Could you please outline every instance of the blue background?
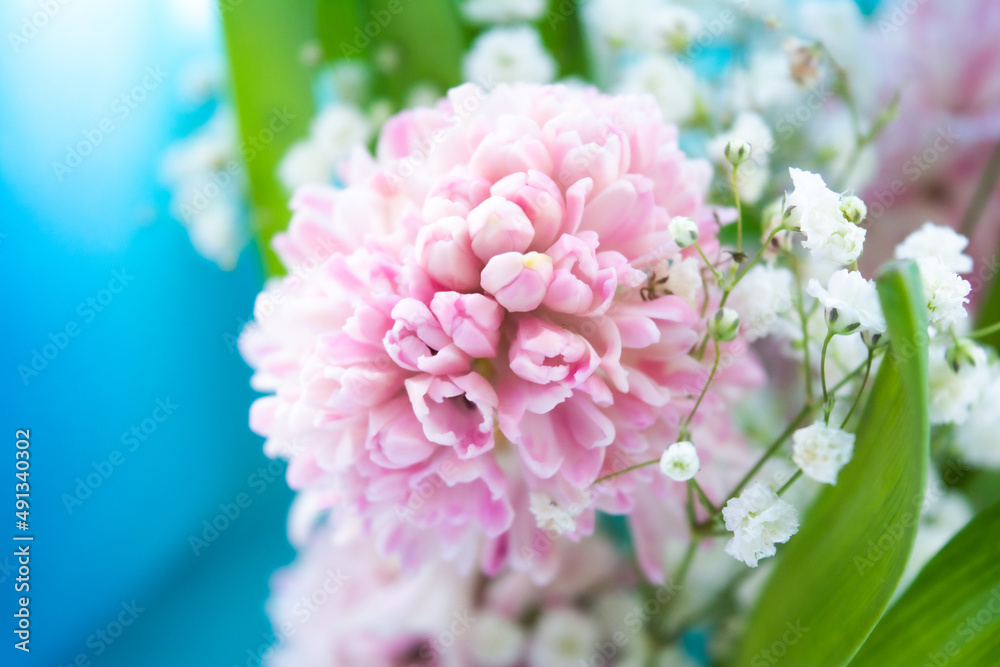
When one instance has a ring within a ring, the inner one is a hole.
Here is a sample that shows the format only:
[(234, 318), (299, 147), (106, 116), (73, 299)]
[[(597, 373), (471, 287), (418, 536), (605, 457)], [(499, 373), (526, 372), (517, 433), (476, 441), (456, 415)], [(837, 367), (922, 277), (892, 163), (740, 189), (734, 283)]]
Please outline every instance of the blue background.
[[(94, 665), (246, 665), (267, 640), (264, 609), (269, 573), (294, 557), (284, 531), (291, 495), (282, 477), (262, 488), (248, 478), (268, 462), (247, 425), (250, 371), (231, 346), (241, 321), (248, 318), (262, 278), (257, 257), (247, 250), (235, 271), (226, 274), (194, 252), (183, 228), (166, 213), (167, 194), (157, 183), (158, 162), (165, 147), (200, 123), (211, 109), (189, 112), (178, 96), (181, 64), (218, 47), (214, 12), (199, 12), (195, 3), (98, 0), (61, 5), (42, 29), (15, 49), (9, 33), (21, 34), (24, 18), (39, 10), (35, 1), (7, 0), (0, 4), (0, 276), (3, 291), (0, 402), (0, 665), (70, 665), (81, 653)], [(14, 650), (14, 518), (15, 429), (31, 428), (31, 655)], [(59, 180), (51, 164), (108, 117), (115, 127), (78, 166)], [(197, 556), (188, 541), (242, 492), (253, 502)], [(71, 321), (81, 328), (26, 386), (17, 370)], [(125, 460), (70, 514), (62, 500), (117, 449)], [(125, 119), (113, 109), (115, 99), (141, 82), (148, 67), (159, 67), (168, 74)], [(180, 406), (132, 453), (121, 443), (123, 434), (152, 416), (159, 398)], [(90, 636), (117, 619), (123, 602), (145, 609), (109, 646)], [(116, 269), (134, 277), (101, 312), (89, 314), (84, 301), (107, 287)]]

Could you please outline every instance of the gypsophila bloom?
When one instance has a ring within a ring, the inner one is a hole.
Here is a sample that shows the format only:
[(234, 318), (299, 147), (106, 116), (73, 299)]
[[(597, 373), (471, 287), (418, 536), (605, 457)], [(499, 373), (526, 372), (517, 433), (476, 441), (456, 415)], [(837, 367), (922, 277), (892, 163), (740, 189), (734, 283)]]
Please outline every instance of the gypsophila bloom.
[(842, 199), (840, 208), (846, 220), (854, 224), (861, 224), (867, 215), (867, 208), (863, 201), (859, 197), (851, 195)]
[(828, 484), (835, 484), (839, 471), (851, 460), (855, 438), (854, 434), (827, 425), (820, 420), (808, 426), (795, 431), (792, 437), (794, 445), (793, 450), (793, 460), (809, 478)]
[(513, 27), (501, 27), (490, 29), (476, 38), (463, 62), (463, 72), (466, 80), (477, 82), (513, 82), (546, 83), (552, 81), (556, 73), (556, 62), (546, 51), (537, 30), (529, 26), (524, 25)]
[(549, 496), (539, 492), (530, 492), (529, 497), (529, 509), (536, 519), (538, 526), (544, 530), (562, 534), (570, 533), (576, 529), (576, 522), (571, 512), (558, 506)]
[[(616, 88), (618, 93), (633, 94), (647, 93), (655, 97), (666, 121), (679, 123), (685, 121), (694, 114), (698, 97), (696, 76), (692, 70), (674, 59), (659, 55), (651, 55), (629, 64), (624, 71)], [(616, 6), (620, 8), (622, 3), (616, 2)]]
[(992, 468), (1000, 468), (1000, 442), (996, 436), (1000, 431), (1000, 367), (995, 363), (983, 371), (982, 380), (977, 396), (966, 419), (956, 431), (954, 441), (956, 448), (964, 460), (974, 465)]
[(372, 136), (373, 125), (359, 109), (351, 104), (337, 103), (325, 107), (312, 122), (309, 135), (305, 140), (294, 143), (278, 165), (278, 175), (283, 185), (290, 190), (309, 184), (331, 183), (334, 179), (336, 165), (347, 158), (355, 148), (364, 146)]
[(781, 325), (781, 316), (792, 308), (792, 287), (795, 279), (790, 269), (764, 264), (757, 264), (747, 272), (733, 290), (729, 302), (730, 306), (738, 312), (746, 336), (749, 341), (754, 341), (766, 336)]
[(504, 23), (516, 21), (533, 21), (541, 16), (546, 6), (546, 0), (464, 0), (461, 6), (462, 13), (472, 22), (481, 24), (490, 23)]
[(677, 216), (672, 219), (668, 226), (668, 231), (675, 242), (681, 248), (686, 248), (697, 242), (698, 238), (698, 227), (696, 222), (689, 217)]
[(786, 198), (786, 210), (790, 210), (787, 223), (790, 228), (798, 228), (805, 236), (803, 244), (817, 259), (829, 261), (841, 266), (855, 262), (861, 254), (866, 234), (864, 229), (846, 219), (841, 209), (842, 200), (840, 195), (828, 189), (819, 175), (792, 168), (790, 172), (795, 189)]
[(924, 296), (927, 302), (930, 323), (942, 331), (946, 331), (957, 321), (967, 317), (965, 305), (968, 301), (967, 296), (971, 290), (970, 284), (948, 268), (942, 260), (935, 256), (928, 256), (917, 260), (922, 281)]
[(886, 324), (874, 283), (864, 278), (859, 272), (840, 269), (831, 276), (825, 290), (816, 279), (810, 279), (807, 290), (809, 294), (817, 298), (827, 311), (827, 319), (830, 330), (837, 334), (848, 334), (860, 331), (883, 333), (886, 329)]
[[(668, 229), (672, 217), (695, 219), (703, 251), (719, 255), (717, 212), (705, 203), (711, 167), (680, 152), (676, 129), (663, 123), (652, 98), (611, 96), (567, 86), (500, 85), (489, 92), (468, 83), (431, 108), (408, 110), (385, 122), (374, 157), (359, 149), (342, 167), (342, 187), (308, 186), (294, 193), (292, 223), (273, 243), (289, 275), (271, 283), (258, 300), (255, 322), (240, 338), (241, 351), (255, 369), (253, 385), (269, 395), (254, 402), (250, 426), (266, 438), (265, 453), (289, 459), (287, 480), (299, 493), (303, 526), (325, 512), (340, 521), (355, 516), (382, 552), (412, 570), (441, 555), (460, 571), (497, 572), (506, 566), (541, 580), (554, 574), (546, 565), (556, 542), (538, 521), (576, 540), (593, 532), (597, 510), (630, 517), (638, 558), (650, 580), (663, 581), (662, 547), (684, 529), (684, 490), (650, 467), (595, 484), (596, 480), (659, 455), (679, 437), (678, 425), (691, 411), (690, 393), (701, 391), (715, 354), (690, 355), (708, 330), (700, 305), (721, 300), (722, 290), (714, 283), (680, 286), (674, 268), (698, 261), (697, 248), (678, 248)], [(732, 428), (732, 401), (764, 379), (754, 356), (744, 352), (714, 380), (689, 428), (702, 456), (742, 460), (745, 442)], [(700, 481), (708, 493), (719, 495), (741, 472), (734, 464), (703, 471)], [(743, 342), (721, 343), (720, 355)]]
[(711, 337), (716, 340), (722, 342), (733, 340), (739, 334), (740, 322), (739, 314), (734, 310), (730, 308), (720, 308), (708, 319), (708, 330)]
[(987, 361), (985, 352), (979, 346), (966, 346), (965, 351), (970, 357), (971, 363), (960, 364), (957, 371), (947, 357), (947, 345), (933, 343), (929, 348), (929, 416), (932, 424), (951, 423), (961, 425), (968, 418), (973, 405), (977, 403), (988, 381)]
[(667, 279), (666, 286), (672, 294), (679, 297), (692, 307), (698, 307), (699, 303), (698, 299), (704, 285), (701, 272), (702, 262), (699, 258), (688, 257), (677, 261), (673, 261), (664, 273)]
[(578, 667), (579, 663), (588, 659), (600, 639), (601, 633), (595, 622), (587, 616), (573, 609), (557, 609), (546, 612), (539, 622), (529, 650), (528, 664), (532, 667)]
[(700, 463), (695, 446), (689, 441), (680, 441), (669, 446), (660, 459), (660, 469), (663, 474), (675, 481), (686, 481), (694, 477), (700, 469)]
[(971, 257), (963, 253), (968, 244), (967, 238), (948, 227), (936, 225), (928, 220), (919, 230), (908, 235), (895, 249), (895, 258), (900, 259), (919, 259), (927, 257), (936, 257), (941, 261), (945, 268), (952, 272), (962, 274), (970, 272), (973, 267), (973, 261)]
[(742, 163), (737, 173), (737, 182), (740, 197), (745, 201), (754, 202), (759, 200), (770, 177), (769, 167), (770, 155), (774, 148), (774, 140), (770, 129), (760, 115), (752, 111), (741, 111), (728, 131), (717, 136), (710, 141), (707, 148), (709, 155), (718, 162), (726, 161), (725, 152), (726, 146), (733, 141), (745, 141), (752, 147), (749, 158)]
[(773, 556), (776, 552), (775, 544), (785, 542), (799, 530), (798, 513), (794, 507), (780, 498), (766, 482), (756, 481), (745, 489), (738, 498), (730, 499), (722, 511), (726, 529), (735, 533), (725, 547), (726, 553), (751, 567), (757, 567), (760, 558)]
[(481, 614), (472, 629), (472, 653), (477, 665), (484, 667), (513, 667), (521, 661), (525, 650), (526, 640), (524, 629), (513, 620), (494, 612)]
[(739, 138), (735, 138), (728, 141), (724, 147), (723, 154), (727, 161), (734, 166), (738, 166), (750, 158), (752, 153), (752, 147), (750, 143)]

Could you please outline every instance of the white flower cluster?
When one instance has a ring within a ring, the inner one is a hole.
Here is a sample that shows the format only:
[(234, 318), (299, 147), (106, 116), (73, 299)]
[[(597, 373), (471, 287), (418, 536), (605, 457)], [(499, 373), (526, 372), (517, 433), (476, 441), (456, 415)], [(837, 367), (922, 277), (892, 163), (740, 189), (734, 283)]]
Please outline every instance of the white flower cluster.
[(968, 317), (965, 307), (971, 287), (969, 283), (960, 277), (959, 273), (967, 273), (972, 270), (972, 259), (962, 252), (968, 244), (968, 239), (949, 228), (926, 222), (919, 230), (909, 235), (895, 250), (896, 259), (913, 259), (917, 261), (922, 279), (924, 295), (927, 301), (929, 320), (931, 324), (941, 331), (947, 331), (958, 321)]
[(467, 81), (483, 83), (511, 83), (515, 82), (546, 83), (552, 82), (557, 73), (556, 61), (545, 49), (538, 31), (529, 25), (516, 25), (491, 28), (477, 37), (463, 61), (463, 75)]
[(785, 542), (798, 531), (799, 524), (797, 510), (787, 502), (779, 498), (776, 492), (765, 482), (757, 481), (745, 489), (739, 497), (730, 499), (722, 511), (726, 529), (735, 533), (725, 547), (727, 553), (751, 567), (757, 567), (760, 558), (773, 556), (776, 552), (776, 544)]
[[(859, 211), (858, 198), (852, 198), (845, 207), (845, 199), (827, 187), (821, 176), (791, 167), (790, 173), (795, 190), (786, 197), (787, 225), (791, 228), (800, 230), (804, 236), (803, 246), (809, 250), (815, 259), (843, 266), (854, 263), (862, 253), (866, 232), (858, 223), (864, 218), (864, 206), (860, 205), (860, 217), (855, 212)], [(843, 208), (848, 208), (854, 220), (849, 220)]]
[(372, 124), (362, 111), (353, 105), (345, 103), (335, 103), (324, 108), (313, 121), (308, 138), (294, 144), (284, 156), (278, 168), (279, 179), (289, 191), (306, 184), (329, 183), (334, 179), (336, 166), (347, 158), (355, 148), (366, 144), (373, 132)]
[(170, 207), (172, 214), (184, 224), (194, 247), (199, 254), (227, 270), (233, 268), (246, 241), (242, 204), (246, 182), (244, 168), (239, 159), (237, 147), (237, 132), (232, 110), (227, 107), (220, 107), (209, 121), (191, 136), (176, 143), (168, 149), (161, 165), (162, 180), (172, 190)]
[(837, 428), (829, 426), (820, 420), (809, 426), (798, 430), (792, 436), (794, 445), (793, 460), (809, 478), (828, 484), (835, 484), (839, 472), (850, 460), (853, 454), (855, 435)]

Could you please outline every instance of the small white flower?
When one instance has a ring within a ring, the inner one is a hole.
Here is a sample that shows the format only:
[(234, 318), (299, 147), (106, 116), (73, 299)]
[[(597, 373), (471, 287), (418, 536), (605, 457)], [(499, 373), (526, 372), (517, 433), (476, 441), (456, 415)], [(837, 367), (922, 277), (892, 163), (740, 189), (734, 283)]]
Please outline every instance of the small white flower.
[(837, 334), (849, 334), (858, 331), (869, 331), (882, 334), (886, 329), (886, 322), (882, 312), (877, 291), (872, 281), (864, 279), (860, 272), (841, 269), (834, 273), (828, 281), (828, 286), (825, 290), (816, 279), (810, 279), (807, 290), (809, 294), (819, 299), (827, 311), (827, 319), (830, 330)]
[(333, 165), (347, 158), (355, 147), (364, 145), (371, 136), (372, 128), (368, 120), (360, 110), (352, 105), (339, 103), (328, 106), (321, 111), (313, 121), (311, 127), (311, 139)]
[(472, 653), (476, 664), (485, 667), (511, 667), (520, 663), (525, 649), (526, 639), (524, 631), (520, 625), (514, 621), (494, 612), (485, 612), (480, 614), (472, 629)]
[(955, 446), (965, 460), (974, 465), (992, 468), (1000, 468), (1000, 440), (997, 436), (1000, 431), (1000, 367), (993, 365), (984, 375), (984, 383), (966, 420), (957, 430), (955, 438)]
[(701, 260), (693, 257), (689, 257), (680, 260), (674, 259), (666, 272), (667, 281), (665, 286), (671, 294), (677, 296), (693, 307), (697, 307), (699, 303), (698, 295), (704, 284), (702, 278), (701, 270), (702, 264)]
[(689, 441), (680, 441), (672, 444), (666, 449), (660, 460), (660, 466), (661, 472), (672, 480), (682, 482), (693, 478), (700, 469), (700, 462), (695, 446)]
[(477, 82), (482, 81), (544, 83), (551, 82), (556, 74), (556, 63), (552, 57), (545, 49), (537, 30), (529, 26), (494, 28), (483, 33), (474, 41), (470, 50), (466, 55), (463, 64), (465, 80)]
[(794, 278), (790, 269), (763, 264), (757, 264), (747, 272), (732, 291), (729, 303), (739, 314), (748, 340), (755, 341), (767, 335), (779, 326), (780, 316), (791, 308), (793, 304), (791, 295)]
[(567, 608), (547, 609), (538, 623), (529, 652), (528, 664), (532, 667), (576, 667), (590, 658), (601, 638), (600, 629), (594, 620), (578, 611)]
[(757, 481), (745, 489), (739, 497), (730, 499), (722, 511), (726, 529), (735, 533), (724, 548), (728, 554), (751, 567), (757, 567), (759, 559), (772, 556), (776, 553), (775, 544), (785, 542), (799, 530), (798, 513), (794, 507), (780, 498), (765, 482)]
[(293, 191), (303, 185), (330, 182), (332, 175), (332, 166), (324, 153), (315, 142), (307, 141), (301, 141), (291, 146), (278, 165), (278, 178), (288, 191)]
[(840, 195), (828, 189), (820, 175), (791, 168), (790, 173), (795, 189), (786, 197), (786, 205), (790, 212), (788, 220), (789, 227), (800, 229), (805, 236), (803, 244), (817, 259), (830, 261), (842, 266), (852, 263), (861, 255), (866, 234), (864, 229), (848, 221), (841, 209), (842, 200)]
[(797, 430), (793, 435), (793, 460), (807, 476), (817, 481), (829, 484), (835, 484), (839, 471), (851, 460), (855, 438), (853, 434), (817, 421), (810, 426)]
[(863, 221), (867, 214), (867, 208), (863, 201), (858, 197), (853, 195), (843, 198), (840, 208), (846, 220), (854, 224), (859, 224)]
[(738, 137), (728, 141), (723, 150), (723, 154), (726, 160), (734, 166), (738, 166), (750, 158), (752, 153), (752, 147), (750, 143)]
[(963, 253), (969, 242), (967, 238), (948, 227), (936, 225), (928, 220), (919, 230), (908, 235), (895, 249), (895, 258), (900, 259), (919, 259), (927, 257), (937, 257), (949, 271), (961, 274), (970, 272), (973, 267), (973, 261), (971, 257)]
[(964, 304), (968, 302), (967, 296), (971, 290), (970, 284), (948, 268), (938, 257), (933, 256), (917, 259), (922, 281), (924, 296), (927, 300), (930, 323), (942, 331), (949, 329), (957, 320), (967, 318), (967, 313)]
[(699, 237), (699, 232), (697, 224), (694, 220), (688, 217), (678, 216), (672, 218), (668, 226), (668, 232), (680, 248), (685, 248), (690, 246), (697, 242)]
[(986, 372), (987, 363), (985, 352), (979, 346), (968, 346), (965, 351), (973, 357), (973, 363), (966, 363), (960, 366), (957, 373), (947, 358), (947, 350), (945, 345), (934, 344), (929, 347), (929, 354), (930, 420), (932, 424), (954, 423), (959, 425), (964, 423), (968, 418), (973, 405), (979, 400), (988, 378)]
[(724, 307), (717, 310), (714, 315), (707, 320), (707, 326), (709, 335), (715, 340), (722, 342), (726, 342), (734, 340), (739, 333), (740, 325), (740, 320), (738, 312), (730, 308)]
[(696, 110), (697, 92), (697, 80), (692, 70), (672, 59), (661, 55), (652, 55), (640, 59), (629, 65), (623, 73), (616, 92), (628, 94), (650, 94), (656, 99), (667, 122), (680, 123), (691, 117)]
[(749, 143), (752, 147), (749, 159), (743, 163), (737, 173), (737, 182), (740, 196), (744, 201), (755, 202), (759, 200), (769, 179), (769, 168), (770, 156), (774, 148), (774, 140), (771, 131), (761, 116), (753, 111), (741, 111), (728, 131), (717, 136), (710, 141), (707, 148), (709, 155), (719, 163), (725, 159), (725, 148), (730, 141), (739, 140)]
[(529, 496), (529, 509), (534, 516), (538, 527), (561, 535), (574, 531), (576, 527), (576, 521), (573, 515), (565, 509), (560, 507), (557, 503), (544, 493), (532, 491)]
[(547, 4), (546, 0), (467, 0), (461, 4), (462, 13), (471, 22), (480, 24), (493, 23), (505, 23), (517, 21), (533, 21), (541, 16)]

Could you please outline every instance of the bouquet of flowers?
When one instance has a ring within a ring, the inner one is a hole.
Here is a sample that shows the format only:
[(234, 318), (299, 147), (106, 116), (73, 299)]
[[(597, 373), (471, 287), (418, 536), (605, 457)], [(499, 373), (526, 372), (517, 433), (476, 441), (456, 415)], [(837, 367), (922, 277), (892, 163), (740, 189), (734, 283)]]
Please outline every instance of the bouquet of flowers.
[[(241, 224), (247, 206), (212, 205), (213, 239), (258, 238), (272, 274), (238, 343), (262, 395), (249, 417), (269, 456), (288, 460), (287, 481), (297, 491), (288, 526), (299, 560), (274, 576), (270, 608), (276, 642), (263, 658), (268, 665), (527, 667), (722, 665), (746, 666), (988, 665), (1000, 657), (999, 507), (1000, 428), (999, 291), (992, 290), (1000, 199), (991, 192), (1000, 168), (999, 5), (983, 0), (889, 4), (868, 17), (852, 2), (531, 0), (319, 1), (316, 14), (297, 15), (294, 6), (224, 12), (242, 138), (254, 137), (268, 120), (269, 85), (320, 108), (290, 148), (254, 162), (233, 188), (250, 189), (256, 220)], [(190, 162), (173, 155), (169, 174), (191, 173)], [(211, 137), (234, 134), (216, 113)], [(256, 67), (273, 54), (269, 75)]]

